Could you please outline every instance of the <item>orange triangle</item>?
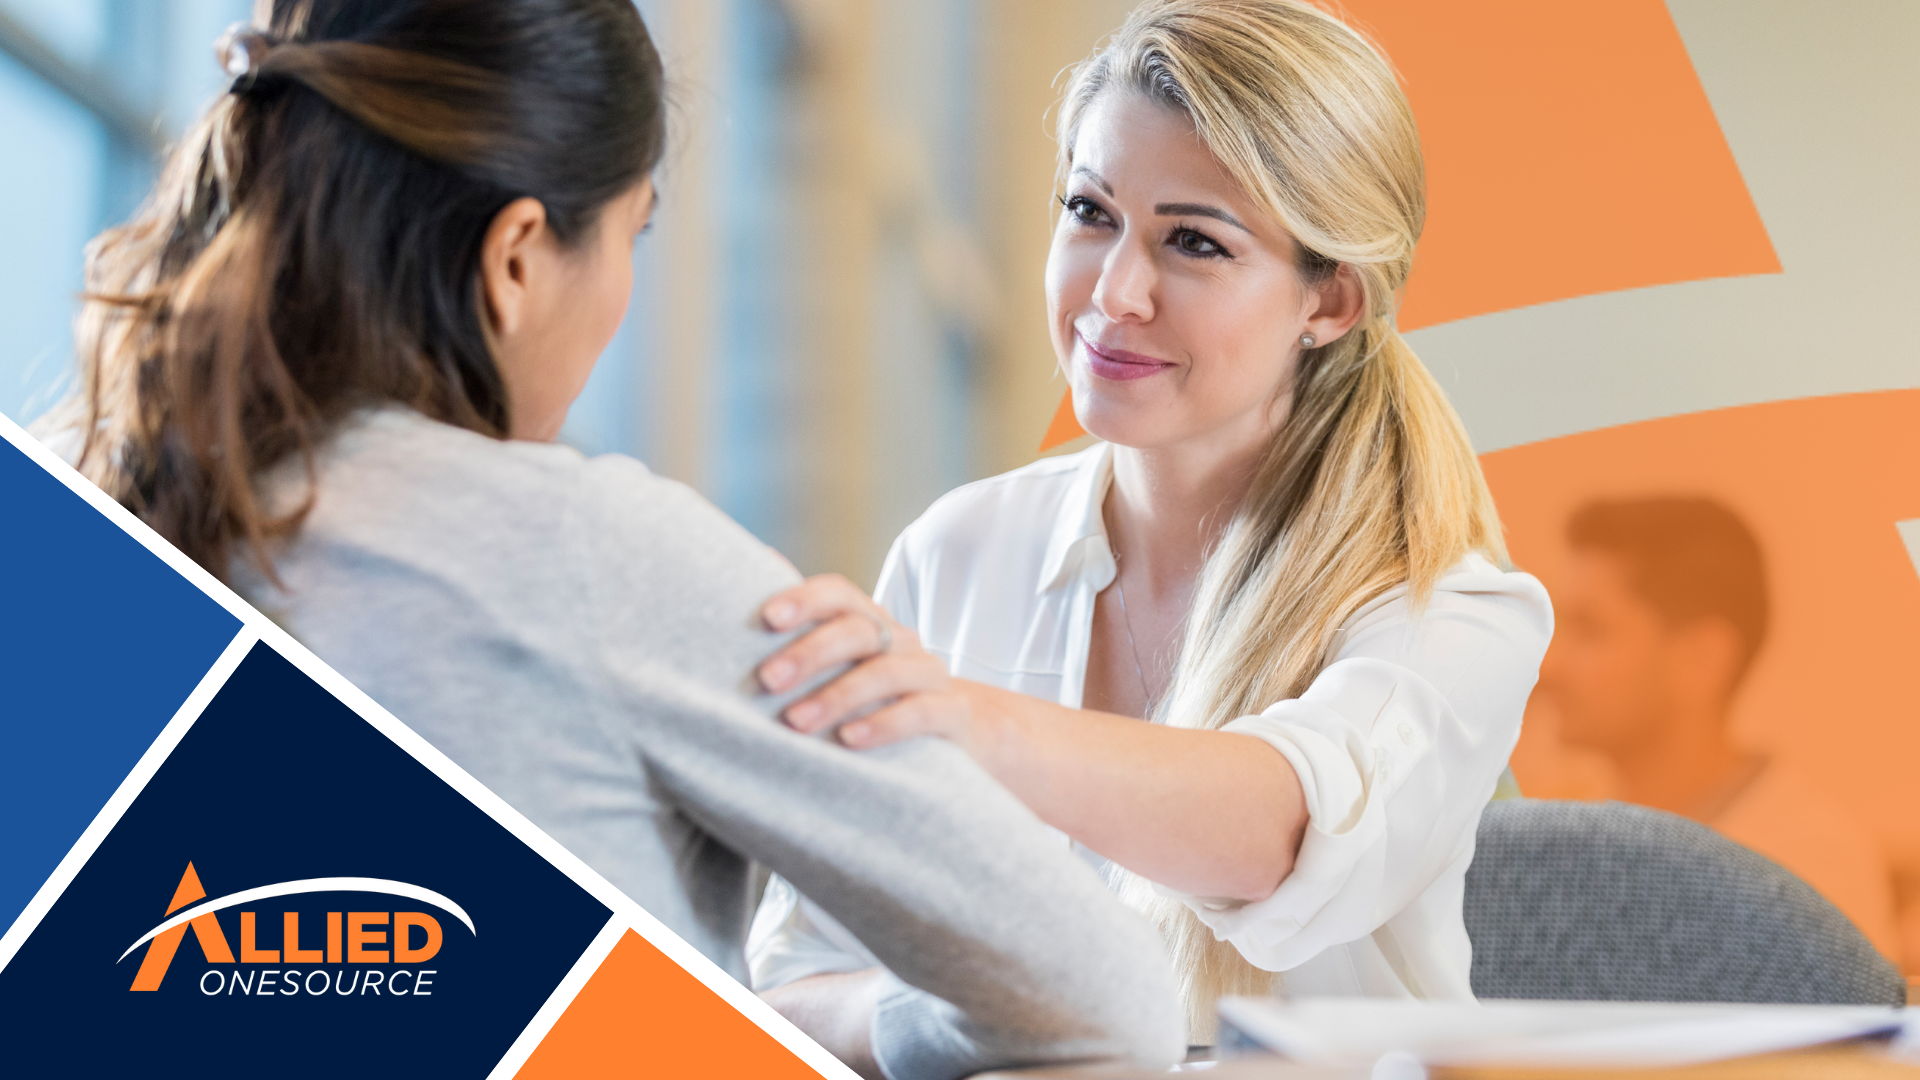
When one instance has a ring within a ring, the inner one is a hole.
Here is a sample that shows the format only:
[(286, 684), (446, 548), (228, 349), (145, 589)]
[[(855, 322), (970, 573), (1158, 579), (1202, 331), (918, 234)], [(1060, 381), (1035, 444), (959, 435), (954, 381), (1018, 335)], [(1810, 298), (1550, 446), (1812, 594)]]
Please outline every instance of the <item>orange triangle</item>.
[(1078, 422), (1074, 412), (1071, 389), (1063, 397), (1038, 450), (1043, 453), (1087, 434)]
[(642, 1076), (698, 1076), (724, 1080), (816, 1080), (821, 1075), (760, 1027), (635, 933), (627, 931), (517, 1073), (517, 1080), (574, 1080)]
[(1541, 3), (1537, 0), (1345, 0), (1346, 18), (1378, 41), (1398, 69), (1418, 123), (1427, 170), (1428, 220), (1399, 317), (1402, 331), (1580, 296), (1702, 279), (1781, 272), (1780, 263), (1665, 0), (1618, 0), (1604, 4)]
[[(149, 946), (130, 990), (148, 992), (158, 990), (185, 935), (191, 929), (208, 961), (216, 963), (234, 963), (234, 957), (214, 914), (210, 912), (156, 936)], [(206, 893), (193, 866), (189, 862), (166, 912), (170, 915), (188, 904), (205, 897)]]
[(203, 898), (207, 895), (191, 862), (187, 867), (166, 912), (170, 915), (190, 903)]

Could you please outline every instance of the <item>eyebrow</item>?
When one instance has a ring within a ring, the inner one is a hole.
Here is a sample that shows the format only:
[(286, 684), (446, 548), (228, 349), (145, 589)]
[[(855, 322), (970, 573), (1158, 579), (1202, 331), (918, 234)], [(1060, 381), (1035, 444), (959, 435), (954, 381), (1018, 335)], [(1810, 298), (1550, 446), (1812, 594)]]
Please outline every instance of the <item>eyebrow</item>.
[(1251, 235), (1252, 231), (1234, 216), (1225, 210), (1204, 204), (1190, 203), (1162, 203), (1155, 206), (1155, 213), (1162, 216), (1198, 216), (1217, 220), (1235, 227)]
[(1086, 175), (1110, 197), (1114, 195), (1114, 190), (1104, 177), (1085, 166), (1077, 166), (1068, 175)]
[[(1221, 221), (1252, 235), (1252, 230), (1230, 213), (1222, 209), (1205, 204), (1195, 203), (1162, 203), (1155, 206), (1155, 214), (1162, 216), (1199, 216)], [(1089, 178), (1111, 198), (1116, 194), (1108, 181), (1098, 173), (1085, 166), (1076, 166), (1069, 175), (1083, 175)]]

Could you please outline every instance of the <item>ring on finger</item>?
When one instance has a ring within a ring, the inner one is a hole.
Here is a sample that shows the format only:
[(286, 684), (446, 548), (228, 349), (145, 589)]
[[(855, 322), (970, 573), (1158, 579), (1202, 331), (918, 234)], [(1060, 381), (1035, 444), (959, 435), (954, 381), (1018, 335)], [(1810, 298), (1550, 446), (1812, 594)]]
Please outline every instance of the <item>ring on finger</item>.
[(882, 619), (867, 616), (879, 633), (879, 644), (873, 655), (882, 655), (890, 652), (894, 641), (890, 626)]

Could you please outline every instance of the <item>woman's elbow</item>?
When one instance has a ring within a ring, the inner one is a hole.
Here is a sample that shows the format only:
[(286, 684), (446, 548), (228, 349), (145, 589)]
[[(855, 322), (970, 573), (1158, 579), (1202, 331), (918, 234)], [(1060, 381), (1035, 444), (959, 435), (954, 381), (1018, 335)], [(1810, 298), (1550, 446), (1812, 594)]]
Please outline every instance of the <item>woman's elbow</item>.
[(1295, 867), (1308, 822), (1304, 811), (1295, 816), (1285, 829), (1257, 839), (1250, 849), (1237, 853), (1228, 866), (1221, 868), (1217, 889), (1209, 894), (1236, 901), (1250, 903), (1267, 899), (1282, 885)]

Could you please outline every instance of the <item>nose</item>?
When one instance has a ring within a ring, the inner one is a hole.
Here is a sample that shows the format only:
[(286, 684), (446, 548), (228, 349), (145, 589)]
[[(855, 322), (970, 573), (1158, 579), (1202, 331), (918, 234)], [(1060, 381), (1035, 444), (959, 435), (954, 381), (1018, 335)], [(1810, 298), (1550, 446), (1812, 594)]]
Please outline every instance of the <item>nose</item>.
[(1152, 258), (1132, 236), (1124, 236), (1109, 252), (1093, 295), (1094, 304), (1108, 320), (1116, 322), (1149, 321), (1154, 317), (1154, 295), (1157, 285), (1157, 269)]

